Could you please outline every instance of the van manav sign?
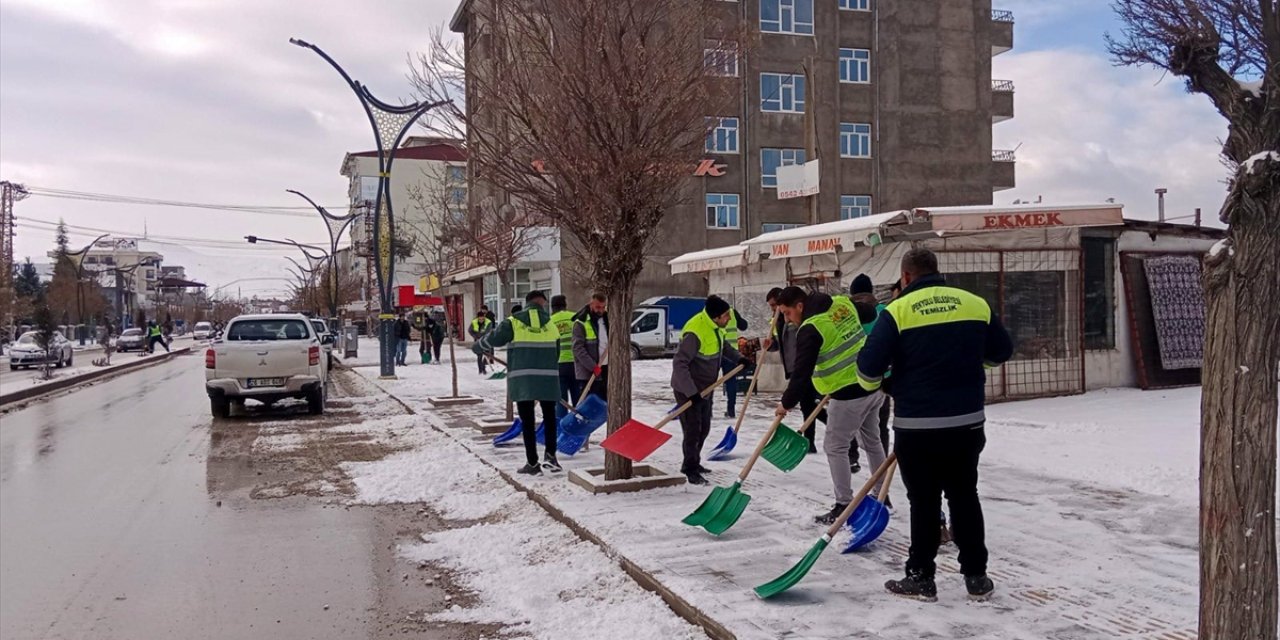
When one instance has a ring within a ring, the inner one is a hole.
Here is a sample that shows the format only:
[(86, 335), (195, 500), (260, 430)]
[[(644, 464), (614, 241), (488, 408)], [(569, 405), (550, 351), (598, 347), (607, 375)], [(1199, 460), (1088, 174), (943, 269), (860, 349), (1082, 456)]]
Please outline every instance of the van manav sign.
[(965, 232), (970, 231), (999, 231), (1023, 229), (1062, 227), (1110, 226), (1123, 224), (1122, 206), (1111, 207), (1020, 208), (970, 207), (945, 208), (936, 210), (916, 209), (917, 214), (925, 213), (931, 221), (931, 228), (935, 231)]

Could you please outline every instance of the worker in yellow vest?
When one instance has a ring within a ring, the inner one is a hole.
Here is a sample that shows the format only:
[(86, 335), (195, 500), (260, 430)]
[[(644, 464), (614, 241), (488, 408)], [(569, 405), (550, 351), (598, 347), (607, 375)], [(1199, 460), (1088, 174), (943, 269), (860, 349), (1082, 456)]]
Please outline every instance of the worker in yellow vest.
[(736, 347), (725, 339), (724, 330), (732, 315), (730, 305), (718, 296), (712, 295), (707, 298), (704, 310), (693, 316), (683, 327), (681, 341), (673, 359), (671, 383), (677, 405), (690, 400), (693, 406), (681, 415), (683, 459), (681, 471), (692, 485), (703, 485), (709, 483), (702, 475), (710, 471), (701, 464), (701, 452), (711, 427), (712, 412), (710, 401), (700, 396), (700, 391), (714, 383), (721, 375), (722, 363), (727, 360), (732, 367), (740, 359)]
[[(736, 349), (738, 348), (739, 332), (748, 328), (748, 323), (731, 307), (729, 312), (730, 316), (723, 330), (724, 340)], [(726, 382), (724, 387), (727, 400), (727, 404), (724, 416), (730, 418), (736, 418), (736, 401), (739, 381), (745, 372)], [(730, 365), (725, 361), (722, 373), (728, 373), (736, 364)]]
[[(554, 295), (551, 299), (551, 321), (556, 327), (559, 333), (559, 337), (557, 341), (558, 357), (558, 372), (562, 399), (572, 405), (576, 404), (579, 391), (574, 372), (574, 359), (572, 345), (572, 335), (574, 312), (567, 310), (567, 298), (563, 295)], [(562, 405), (557, 405), (557, 418), (562, 417), (566, 412)]]
[[(494, 321), (489, 317), (487, 307), (482, 306), (468, 327), (468, 331), (473, 340), (478, 342), (482, 338), (493, 328)], [(488, 360), (493, 354), (492, 350), (478, 354), (478, 359), (479, 373), (482, 375), (487, 372), (487, 364)]]

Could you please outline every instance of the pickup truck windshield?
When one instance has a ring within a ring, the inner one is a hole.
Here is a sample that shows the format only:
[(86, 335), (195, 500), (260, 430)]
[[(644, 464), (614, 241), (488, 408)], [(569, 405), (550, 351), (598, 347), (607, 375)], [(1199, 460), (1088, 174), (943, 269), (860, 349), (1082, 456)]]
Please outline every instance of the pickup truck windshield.
[(275, 320), (270, 318), (260, 320), (245, 320), (233, 323), (227, 331), (225, 339), (229, 341), (265, 341), (288, 340), (310, 340), (310, 335), (306, 324), (303, 320), (289, 319)]

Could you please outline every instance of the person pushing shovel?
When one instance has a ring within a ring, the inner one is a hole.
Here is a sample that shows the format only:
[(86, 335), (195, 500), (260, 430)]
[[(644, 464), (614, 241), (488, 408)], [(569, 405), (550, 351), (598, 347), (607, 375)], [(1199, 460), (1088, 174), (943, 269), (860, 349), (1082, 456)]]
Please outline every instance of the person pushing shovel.
[(683, 460), (681, 470), (691, 484), (704, 485), (709, 482), (701, 475), (710, 471), (701, 464), (701, 451), (711, 428), (712, 413), (711, 402), (701, 396), (699, 391), (712, 385), (720, 376), (723, 359), (735, 364), (740, 358), (735, 346), (724, 339), (724, 328), (731, 319), (730, 305), (718, 296), (712, 295), (706, 299), (704, 310), (693, 316), (683, 327), (681, 341), (673, 359), (671, 383), (676, 402), (679, 406), (687, 401), (692, 403), (692, 407), (681, 415)]
[[(528, 463), (517, 471), (522, 474), (537, 475), (543, 470), (557, 472), (562, 470), (556, 458), (556, 406), (560, 393), (557, 343), (561, 336), (545, 307), (547, 301), (544, 292), (533, 290), (526, 295), (527, 307), (503, 320), (499, 325), (475, 343), (471, 349), (480, 357), (498, 347), (507, 346), (507, 388), (510, 399), (515, 402), (522, 425), (522, 434)], [(537, 454), (535, 410), (539, 405), (545, 425), (545, 454), (540, 466)]]
[(833, 524), (854, 498), (849, 450), (855, 440), (866, 453), (872, 469), (879, 469), (886, 456), (880, 441), (878, 426), (878, 411), (884, 397), (879, 391), (862, 389), (857, 380), (856, 359), (866, 340), (862, 324), (875, 319), (874, 305), (854, 302), (842, 295), (834, 298), (824, 293), (806, 294), (803, 289), (791, 285), (778, 296), (778, 308), (790, 322), (800, 325), (796, 340), (795, 370), (775, 414), (783, 417), (798, 404), (810, 381), (819, 394), (830, 396), (827, 427), (822, 442), (834, 488), (835, 504), (830, 511), (816, 517), (815, 522), (827, 525)]

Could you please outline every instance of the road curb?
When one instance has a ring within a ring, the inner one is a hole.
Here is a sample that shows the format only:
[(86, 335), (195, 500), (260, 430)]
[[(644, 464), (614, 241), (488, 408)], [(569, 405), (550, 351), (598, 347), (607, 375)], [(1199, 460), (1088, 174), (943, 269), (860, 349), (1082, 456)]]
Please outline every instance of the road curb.
[[(656, 577), (553, 504), (550, 500), (533, 490), (521, 484), (507, 472), (472, 451), (467, 445), (448, 430), (440, 427), (428, 420), (427, 425), (432, 429), (444, 435), (461, 446), (474, 458), (497, 473), (507, 483), (545, 511), (552, 519), (566, 527), (582, 540), (596, 546), (609, 558), (613, 559), (628, 577), (643, 589), (659, 596), (677, 616), (700, 629), (714, 640), (736, 640), (735, 634), (664, 584)], [(366, 378), (367, 382), (373, 384), (412, 415), (421, 413), (374, 380)]]
[(97, 380), (169, 361), (179, 355), (190, 353), (195, 347), (194, 345), (174, 350), (160, 357), (140, 359), (103, 369), (92, 371), (47, 383), (0, 395), (0, 409), (6, 408), (11, 404), (30, 400), (78, 386)]

